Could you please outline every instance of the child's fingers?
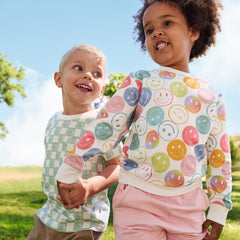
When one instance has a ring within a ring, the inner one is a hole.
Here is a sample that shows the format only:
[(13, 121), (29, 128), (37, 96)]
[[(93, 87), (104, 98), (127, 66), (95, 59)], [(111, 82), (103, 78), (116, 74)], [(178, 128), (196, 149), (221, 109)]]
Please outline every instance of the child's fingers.
[(71, 205), (71, 202), (69, 198), (69, 190), (66, 189), (61, 186), (63, 184), (59, 182), (57, 182), (58, 193), (59, 193), (61, 200), (65, 206)]

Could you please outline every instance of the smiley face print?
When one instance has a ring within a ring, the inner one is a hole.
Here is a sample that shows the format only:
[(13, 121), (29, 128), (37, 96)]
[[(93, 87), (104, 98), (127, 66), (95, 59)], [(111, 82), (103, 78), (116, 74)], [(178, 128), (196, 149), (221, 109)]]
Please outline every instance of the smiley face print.
[(180, 82), (175, 82), (171, 84), (170, 87), (172, 93), (176, 96), (181, 98), (187, 95), (188, 91), (187, 87), (182, 83)]
[(167, 106), (171, 104), (173, 100), (173, 95), (170, 90), (166, 89), (163, 88), (163, 89), (156, 91), (154, 95), (154, 100), (157, 105), (161, 107)]
[(177, 125), (171, 121), (167, 120), (163, 122), (159, 125), (158, 131), (159, 135), (161, 138), (162, 139), (166, 141), (171, 141), (177, 138), (178, 134), (179, 134), (179, 130)]
[(117, 113), (119, 114), (115, 114), (111, 122), (111, 123), (113, 127), (116, 131), (122, 131), (126, 128), (127, 122), (127, 115), (124, 113)]
[(178, 139), (176, 139), (172, 141), (168, 144), (167, 149), (168, 154), (170, 158), (176, 161), (178, 161), (182, 160), (185, 156), (187, 152), (187, 148), (185, 144), (182, 140)]
[(97, 125), (95, 129), (94, 133), (97, 139), (102, 140), (106, 140), (112, 136), (113, 134), (113, 129), (111, 125), (105, 122), (104, 122), (97, 124)]
[(105, 107), (108, 112), (113, 113), (117, 113), (121, 112), (124, 108), (125, 104), (124, 99), (120, 96), (114, 96), (106, 103)]
[(194, 89), (198, 89), (200, 88), (200, 84), (196, 79), (189, 77), (185, 77), (183, 80), (183, 81), (187, 87), (188, 86), (190, 88)]
[(127, 103), (128, 104), (131, 106), (135, 106), (138, 102), (139, 98), (139, 92), (137, 88), (131, 87), (132, 88), (127, 88), (125, 92), (124, 93), (124, 99)]
[(187, 110), (184, 106), (176, 104), (172, 106), (169, 109), (168, 114), (171, 121), (177, 124), (183, 124), (187, 122), (189, 118), (189, 114)]
[(157, 77), (154, 77), (147, 79), (146, 83), (149, 88), (149, 89), (154, 90), (158, 90), (162, 88), (163, 88), (163, 87), (165, 83), (165, 81), (164, 80)]
[(77, 143), (77, 147), (80, 149), (85, 149), (83, 150), (90, 148), (94, 142), (95, 140), (94, 133), (88, 130), (82, 135), (82, 136), (80, 140)]
[(161, 107), (156, 106), (154, 107), (153, 107), (148, 110), (146, 115), (148, 124), (150, 124), (152, 126), (159, 125), (157, 124), (161, 123), (164, 118), (164, 112)]

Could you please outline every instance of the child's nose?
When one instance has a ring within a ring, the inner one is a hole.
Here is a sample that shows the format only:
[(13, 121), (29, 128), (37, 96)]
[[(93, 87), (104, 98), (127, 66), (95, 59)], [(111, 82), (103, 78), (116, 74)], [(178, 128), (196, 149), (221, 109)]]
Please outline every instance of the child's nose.
[(154, 37), (155, 38), (159, 36), (162, 36), (163, 35), (163, 31), (159, 30), (156, 30), (153, 35)]
[(92, 80), (92, 76), (91, 73), (87, 72), (85, 74), (84, 72), (83, 78), (88, 80)]

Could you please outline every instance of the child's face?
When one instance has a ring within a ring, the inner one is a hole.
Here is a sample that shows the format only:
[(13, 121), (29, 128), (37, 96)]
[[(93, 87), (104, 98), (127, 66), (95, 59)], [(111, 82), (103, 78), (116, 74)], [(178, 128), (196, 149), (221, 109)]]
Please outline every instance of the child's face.
[(76, 114), (88, 111), (92, 109), (91, 105), (94, 100), (101, 96), (105, 88), (104, 79), (105, 81), (105, 63), (101, 58), (94, 54), (88, 52), (84, 50), (75, 50), (69, 57), (65, 63), (61, 72), (57, 72), (54, 77), (57, 86), (62, 88), (62, 93), (64, 110), (64, 114)]
[(189, 72), (188, 66), (190, 53), (195, 40), (198, 38), (199, 34), (193, 31), (189, 28), (186, 20), (184, 16), (180, 11), (180, 10), (172, 6), (167, 3), (160, 2), (156, 2), (149, 6), (146, 10), (143, 16), (143, 24), (145, 35), (145, 42), (147, 50), (152, 58), (157, 64), (174, 68), (182, 71)]

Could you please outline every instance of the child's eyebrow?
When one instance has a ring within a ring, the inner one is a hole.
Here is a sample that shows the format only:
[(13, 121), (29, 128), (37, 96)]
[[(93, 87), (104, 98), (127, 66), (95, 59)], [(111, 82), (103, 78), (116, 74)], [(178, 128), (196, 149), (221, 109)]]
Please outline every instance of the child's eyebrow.
[[(175, 18), (175, 16), (171, 15), (162, 15), (161, 17), (160, 15), (158, 19), (160, 20), (166, 18)], [(150, 26), (151, 21), (149, 21), (144, 25), (144, 30), (149, 24)]]

